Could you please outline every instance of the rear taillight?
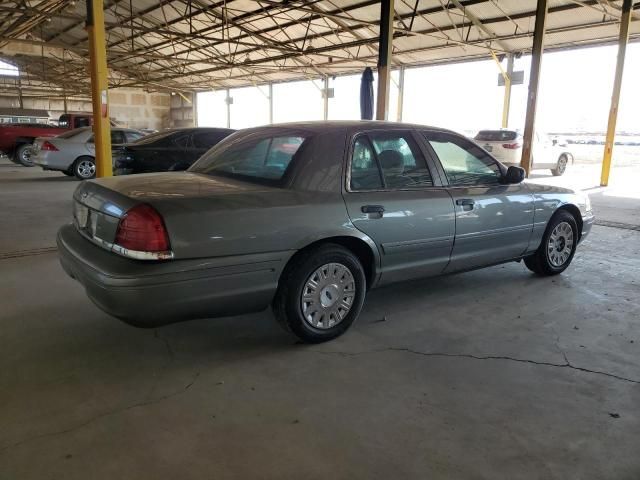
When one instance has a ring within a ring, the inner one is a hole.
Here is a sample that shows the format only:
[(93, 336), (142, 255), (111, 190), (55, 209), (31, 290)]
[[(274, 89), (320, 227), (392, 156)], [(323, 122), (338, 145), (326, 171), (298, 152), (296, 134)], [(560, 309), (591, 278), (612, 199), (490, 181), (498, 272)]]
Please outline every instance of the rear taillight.
[(44, 141), (41, 146), (40, 149), (44, 151), (58, 151), (58, 149), (55, 145), (48, 141)]
[(521, 147), (521, 144), (516, 142), (517, 143), (510, 143), (502, 144), (502, 147), (506, 149), (517, 149)]
[(129, 209), (119, 222), (113, 249), (118, 253), (132, 258), (153, 260), (173, 258), (166, 228), (163, 220), (159, 213), (152, 207), (146, 204), (142, 204)]

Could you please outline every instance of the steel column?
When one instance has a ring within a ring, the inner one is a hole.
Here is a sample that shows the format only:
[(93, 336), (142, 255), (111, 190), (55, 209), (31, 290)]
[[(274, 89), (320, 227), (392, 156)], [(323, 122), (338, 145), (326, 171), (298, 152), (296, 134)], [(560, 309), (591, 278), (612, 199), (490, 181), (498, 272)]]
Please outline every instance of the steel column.
[(268, 86), (268, 90), (269, 108), (269, 123), (273, 125), (273, 112), (274, 114), (273, 105), (273, 84), (269, 82)]
[(628, 41), (631, 15), (632, 0), (624, 0), (622, 8), (622, 14), (620, 24), (617, 59), (613, 90), (611, 100), (605, 144), (601, 175), (600, 186), (608, 186), (612, 157), (612, 153), (615, 139), (615, 132), (622, 81), (625, 59), (626, 49)]
[(544, 39), (546, 27), (547, 7), (547, 0), (537, 0), (537, 4), (534, 33), (530, 73), (524, 133), (521, 165), (525, 170), (528, 177), (531, 169), (532, 157), (532, 145), (535, 129), (535, 121), (539, 80), (544, 44)]
[(226, 101), (227, 119), (227, 128), (231, 128), (231, 104), (230, 89), (226, 88), (226, 96), (225, 103)]
[(405, 67), (401, 66), (399, 70), (398, 88), (397, 111), (397, 116), (396, 120), (399, 122), (402, 122), (403, 110), (404, 87), (405, 73)]
[(324, 76), (323, 91), (323, 118), (325, 121), (328, 120), (329, 100), (329, 78), (328, 76)]
[(511, 95), (512, 87), (512, 82), (514, 63), (514, 56), (511, 52), (507, 56), (507, 69), (505, 77), (504, 75), (505, 85), (504, 98), (503, 102), (502, 123), (502, 128), (508, 128)]
[(91, 77), (91, 84), (93, 115), (93, 126), (97, 177), (105, 177), (112, 176), (113, 171), (111, 149), (111, 131), (108, 101), (108, 75), (104, 21), (103, 0), (86, 0), (87, 18), (86, 28), (88, 36)]
[(376, 113), (376, 120), (386, 120), (388, 111), (390, 72), (390, 65), (392, 61), (393, 26), (394, 14), (394, 0), (381, 0), (380, 27), (378, 61), (378, 83)]

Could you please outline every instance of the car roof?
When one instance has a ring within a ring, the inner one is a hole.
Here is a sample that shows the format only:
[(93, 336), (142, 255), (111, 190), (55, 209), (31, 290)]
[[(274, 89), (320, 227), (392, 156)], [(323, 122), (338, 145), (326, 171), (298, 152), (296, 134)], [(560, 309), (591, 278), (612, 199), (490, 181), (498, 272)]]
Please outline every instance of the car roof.
[(442, 128), (417, 124), (372, 120), (338, 120), (334, 121), (310, 121), (282, 123), (250, 128), (245, 130), (250, 130), (255, 131), (265, 129), (284, 130), (297, 129), (304, 130), (315, 133), (323, 133), (339, 131), (368, 130), (376, 130), (399, 129), (403, 128), (410, 129), (425, 129), (446, 132), (456, 134), (456, 132)]

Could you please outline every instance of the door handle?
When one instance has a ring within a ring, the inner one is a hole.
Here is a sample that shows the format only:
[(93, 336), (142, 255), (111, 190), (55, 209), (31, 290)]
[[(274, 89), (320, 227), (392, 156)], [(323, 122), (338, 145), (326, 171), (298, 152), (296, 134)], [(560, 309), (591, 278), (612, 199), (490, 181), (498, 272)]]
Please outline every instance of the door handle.
[(383, 206), (381, 205), (365, 205), (361, 207), (361, 211), (368, 214), (375, 213), (382, 215), (383, 214), (385, 210)]
[(457, 199), (456, 201), (456, 205), (467, 206), (473, 206), (475, 203), (473, 199)]

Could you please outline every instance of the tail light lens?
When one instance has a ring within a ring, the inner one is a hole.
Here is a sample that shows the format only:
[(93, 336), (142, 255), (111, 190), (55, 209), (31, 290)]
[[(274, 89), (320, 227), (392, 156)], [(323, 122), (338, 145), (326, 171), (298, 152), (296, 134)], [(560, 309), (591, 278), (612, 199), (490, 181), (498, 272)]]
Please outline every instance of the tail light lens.
[(502, 144), (502, 147), (506, 149), (517, 149), (521, 147), (521, 144), (516, 142), (517, 143), (510, 143)]
[(58, 149), (55, 145), (48, 141), (44, 141), (41, 146), (40, 149), (43, 151), (58, 151)]
[(167, 259), (173, 257), (166, 228), (163, 220), (159, 213), (152, 207), (146, 204), (140, 204), (128, 210), (119, 223), (114, 244), (114, 250), (122, 255), (133, 258), (151, 260)]

